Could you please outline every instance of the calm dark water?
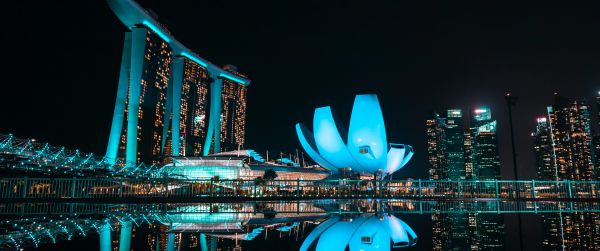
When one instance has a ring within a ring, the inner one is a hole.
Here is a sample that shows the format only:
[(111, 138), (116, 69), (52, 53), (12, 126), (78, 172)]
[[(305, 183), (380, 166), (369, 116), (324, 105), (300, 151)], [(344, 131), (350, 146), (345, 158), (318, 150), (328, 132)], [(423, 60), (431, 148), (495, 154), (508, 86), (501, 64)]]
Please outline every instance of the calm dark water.
[(59, 204), (47, 203), (25, 204), (0, 203), (0, 248), (8, 250), (94, 250), (128, 248), (134, 250), (378, 250), (519, 250), (522, 242), (522, 250), (600, 250), (600, 229), (599, 206), (597, 202), (541, 202), (453, 201), (359, 200), (323, 200), (317, 201), (223, 203), (170, 204)]

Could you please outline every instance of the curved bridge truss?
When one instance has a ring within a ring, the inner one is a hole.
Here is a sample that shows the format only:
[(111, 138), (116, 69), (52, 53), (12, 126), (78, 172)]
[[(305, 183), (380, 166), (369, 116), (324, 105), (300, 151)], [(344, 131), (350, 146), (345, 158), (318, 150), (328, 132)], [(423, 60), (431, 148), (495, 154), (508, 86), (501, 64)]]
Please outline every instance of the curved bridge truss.
[(83, 153), (78, 150), (74, 150), (63, 147), (59, 147), (39, 142), (34, 139), (22, 139), (15, 137), (11, 134), (0, 134), (0, 168), (4, 168), (10, 170), (40, 172), (51, 174), (70, 176), (84, 176), (88, 177), (93, 176), (128, 176), (145, 177), (150, 175), (154, 171), (159, 170), (155, 165), (148, 166), (143, 163), (130, 167), (123, 161), (119, 159), (111, 159), (89, 153)]

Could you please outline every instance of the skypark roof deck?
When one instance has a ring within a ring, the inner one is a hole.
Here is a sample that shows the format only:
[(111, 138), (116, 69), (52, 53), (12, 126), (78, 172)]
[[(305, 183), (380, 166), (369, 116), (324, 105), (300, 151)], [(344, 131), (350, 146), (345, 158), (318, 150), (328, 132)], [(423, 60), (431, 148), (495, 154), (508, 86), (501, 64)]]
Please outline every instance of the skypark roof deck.
[(134, 1), (130, 0), (108, 0), (109, 6), (125, 26), (130, 29), (141, 26), (144, 26), (151, 30), (172, 47), (174, 55), (187, 58), (206, 68), (211, 72), (215, 73), (220, 77), (226, 78), (244, 85), (249, 85), (251, 80), (239, 74), (234, 74), (216, 65), (201, 57), (178, 41), (163, 25), (144, 8)]

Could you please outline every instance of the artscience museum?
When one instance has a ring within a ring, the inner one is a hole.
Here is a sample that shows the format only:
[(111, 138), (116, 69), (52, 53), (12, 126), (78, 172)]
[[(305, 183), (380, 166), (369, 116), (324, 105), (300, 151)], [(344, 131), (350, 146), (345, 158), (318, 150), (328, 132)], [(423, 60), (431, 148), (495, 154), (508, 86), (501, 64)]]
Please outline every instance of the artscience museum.
[(319, 165), (329, 170), (335, 175), (347, 170), (361, 174), (374, 175), (381, 178), (392, 174), (400, 169), (410, 160), (414, 153), (413, 149), (410, 145), (388, 143), (382, 112), (376, 95), (356, 95), (354, 103), (349, 126), (347, 131), (335, 117), (330, 106), (322, 107), (315, 109), (313, 121), (313, 134), (308, 127), (300, 123), (296, 124), (296, 130), (300, 143), (309, 156)]

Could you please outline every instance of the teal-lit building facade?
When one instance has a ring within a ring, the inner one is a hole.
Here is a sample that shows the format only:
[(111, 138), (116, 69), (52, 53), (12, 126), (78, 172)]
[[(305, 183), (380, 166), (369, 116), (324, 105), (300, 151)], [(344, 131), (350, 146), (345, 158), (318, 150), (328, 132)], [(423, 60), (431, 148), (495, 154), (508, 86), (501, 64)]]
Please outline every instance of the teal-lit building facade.
[(240, 150), (236, 151), (222, 152), (201, 157), (174, 157), (172, 162), (161, 167), (161, 169), (157, 174), (159, 179), (164, 173), (168, 173), (170, 178), (190, 181), (215, 179), (224, 180), (253, 180), (262, 178), (268, 170), (274, 171), (277, 175), (276, 180), (284, 180), (293, 182), (299, 180), (322, 180), (326, 178), (330, 175), (329, 171), (321, 168), (307, 167), (301, 167), (288, 159), (280, 159), (276, 161), (266, 161), (257, 153), (253, 150)]
[[(238, 147), (244, 144), (245, 127), (246, 89), (250, 81), (246, 76), (237, 72), (234, 67), (221, 68), (202, 58), (176, 40), (165, 27), (160, 24), (152, 14), (131, 0), (108, 0), (109, 6), (121, 21), (130, 31), (126, 32), (121, 63), (121, 67), (114, 113), (106, 154), (106, 158), (111, 162), (121, 158), (130, 167), (142, 161), (149, 164), (167, 162), (170, 156), (200, 156), (221, 151), (222, 140), (222, 135), (234, 135), (235, 140), (231, 140)], [(235, 123), (232, 129), (230, 124), (222, 125), (223, 112), (227, 113)], [(222, 107), (233, 98), (237, 104), (228, 110)], [(235, 92), (223, 96), (223, 86), (227, 88), (234, 86)]]

